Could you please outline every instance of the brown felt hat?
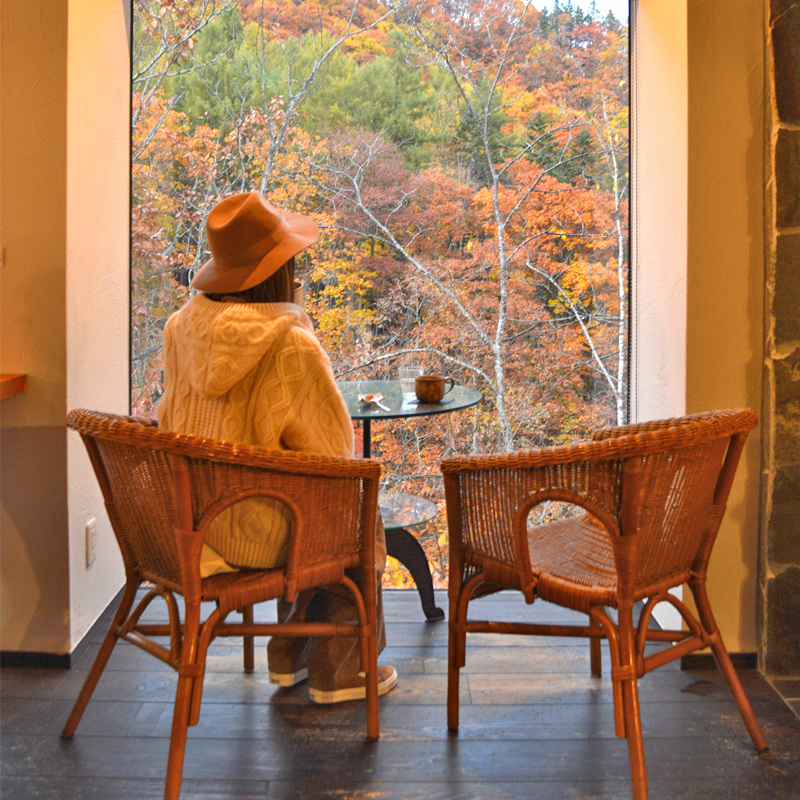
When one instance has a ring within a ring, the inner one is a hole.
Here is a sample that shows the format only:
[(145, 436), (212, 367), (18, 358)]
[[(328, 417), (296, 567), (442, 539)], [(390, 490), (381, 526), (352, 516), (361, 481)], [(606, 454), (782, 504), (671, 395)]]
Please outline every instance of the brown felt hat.
[(207, 236), (212, 256), (196, 274), (191, 287), (204, 292), (223, 293), (240, 291), (257, 285), (274, 273), (286, 262), (318, 239), (319, 230), (313, 219), (297, 213), (281, 213), (258, 191), (230, 196), (219, 202), (210, 212), (206, 224)]

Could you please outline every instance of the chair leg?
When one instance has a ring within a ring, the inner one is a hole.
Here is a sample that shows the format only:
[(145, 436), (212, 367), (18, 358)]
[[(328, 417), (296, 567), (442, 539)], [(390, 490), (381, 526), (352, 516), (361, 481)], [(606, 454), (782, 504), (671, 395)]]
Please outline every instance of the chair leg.
[[(590, 667), (592, 676), (597, 677), (602, 677), (601, 645), (601, 640), (598, 638), (590, 638)], [(589, 618), (589, 626), (592, 628), (600, 628), (601, 624), (590, 615)]]
[(371, 740), (379, 739), (379, 711), (378, 688), (377, 643), (377, 634), (373, 625), (372, 632), (367, 638), (366, 646), (367, 654), (367, 663), (363, 665), (366, 676), (366, 702), (367, 724), (367, 738)]
[[(244, 671), (249, 672), (254, 671), (254, 636), (246, 634), (243, 638), (243, 643)], [(242, 615), (243, 623), (247, 625), (253, 624), (254, 619), (253, 606), (249, 605), (242, 610)]]
[(133, 604), (138, 586), (138, 579), (128, 577), (122, 599), (76, 701), (61, 733), (61, 737), (66, 738), (72, 737), (88, 704), (118, 639), (116, 631), (128, 616)]
[(620, 637), (618, 627), (614, 625), (602, 609), (595, 607), (590, 610), (590, 621), (594, 621), (597, 625), (603, 629), (609, 648), (612, 675), (612, 685), (615, 732), (619, 738), (626, 738), (624, 712), (624, 703), (620, 681), (613, 679), (614, 675), (618, 673), (621, 663)]
[(760, 725), (754, 713), (736, 672), (718, 629), (709, 602), (704, 583), (699, 582), (690, 584), (703, 628), (711, 636), (711, 648), (718, 666), (726, 681), (741, 715), (744, 723), (756, 750), (763, 755), (769, 755), (769, 748)]
[(342, 579), (342, 584), (351, 594), (357, 613), (361, 671), (365, 674), (365, 686), (367, 721), (367, 740), (377, 740), (380, 734), (379, 723), (377, 645), (378, 639), (378, 609), (380, 604), (379, 587), (370, 580), (365, 581), (364, 591), (346, 574)]
[(164, 800), (179, 800), (191, 702), (192, 691), (194, 680), (189, 676), (180, 676), (177, 685), (169, 750)]
[(465, 662), (466, 633), (464, 629), (466, 622), (468, 601), (462, 590), (458, 598), (450, 600), (448, 658), (447, 708), (448, 728), (452, 731), (457, 731), (459, 724), (459, 695), (460, 669)]
[[(199, 692), (202, 692), (202, 674), (196, 678), (197, 664), (205, 659), (201, 644), (200, 615), (199, 602), (190, 604), (187, 600), (184, 627), (184, 637), (174, 708), (169, 750), (164, 800), (179, 800), (187, 735), (193, 703), (193, 696), (196, 681), (200, 682)], [(214, 614), (219, 613), (217, 608)]]
[(199, 631), (196, 635), (196, 645), (189, 651), (194, 654), (191, 661), (183, 663), (193, 663), (193, 679), (188, 726), (194, 726), (198, 724), (201, 704), (206, 663), (208, 649), (214, 636), (214, 630), (217, 624), (221, 619), (221, 614), (218, 607), (208, 617), (203, 625), (199, 626)]
[(745, 694), (727, 651), (720, 637), (712, 646), (712, 650), (718, 665), (728, 685), (756, 750), (763, 755), (769, 755), (769, 748), (759, 723)]
[(621, 671), (626, 675), (621, 681), (625, 730), (627, 738), (634, 800), (647, 800), (648, 794), (646, 770), (638, 693), (635, 638), (631, 608), (619, 607), (619, 632), (621, 656)]
[(448, 729), (455, 732), (459, 726), (459, 696), (460, 668), (456, 662), (456, 652), (458, 635), (451, 629), (449, 633), (449, 643), (447, 697), (447, 709)]

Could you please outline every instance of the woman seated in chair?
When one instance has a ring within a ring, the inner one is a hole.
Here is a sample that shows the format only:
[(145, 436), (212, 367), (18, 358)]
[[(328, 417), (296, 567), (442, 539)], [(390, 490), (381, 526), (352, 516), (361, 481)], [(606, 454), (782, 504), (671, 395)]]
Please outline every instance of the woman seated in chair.
[[(191, 286), (199, 292), (167, 322), (164, 333), (164, 394), (158, 406), (159, 426), (168, 430), (272, 448), (353, 458), (355, 452), (352, 423), (335, 382), (329, 359), (314, 334), (312, 321), (294, 301), (295, 255), (316, 241), (320, 233), (314, 221), (300, 214), (280, 213), (258, 191), (225, 198), (212, 209), (207, 220), (207, 234), (212, 257), (196, 274)], [(207, 537), (201, 561), (201, 576), (243, 568), (271, 568), (285, 565), (290, 525), (289, 511), (276, 500), (252, 498), (230, 508), (214, 521)], [(272, 638), (267, 648), (271, 682), (287, 687), (308, 679), (311, 698), (322, 704), (365, 697), (365, 682), (360, 670), (358, 637), (307, 638)], [(278, 602), (279, 621), (357, 621), (356, 609), (348, 592), (344, 588), (301, 592), (294, 603)], [(397, 673), (391, 666), (379, 667), (379, 694), (384, 694), (396, 685)], [(385, 538), (379, 522), (376, 568), (381, 575), (385, 564)], [(386, 646), (379, 587), (378, 596), (379, 652)]]

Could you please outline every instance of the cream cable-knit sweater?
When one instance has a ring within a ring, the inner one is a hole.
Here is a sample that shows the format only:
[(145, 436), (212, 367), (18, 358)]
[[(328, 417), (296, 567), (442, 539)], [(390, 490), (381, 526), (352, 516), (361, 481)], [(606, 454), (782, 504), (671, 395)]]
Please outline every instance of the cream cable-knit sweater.
[[(158, 405), (159, 425), (167, 430), (268, 447), (352, 458), (354, 450), (353, 427), (342, 398), (336, 386), (329, 360), (314, 334), (312, 323), (303, 310), (293, 303), (250, 304), (231, 301), (215, 302), (200, 292), (168, 320), (164, 333), (164, 394)], [(212, 524), (206, 542), (230, 564), (240, 567), (273, 567), (285, 563), (290, 517), (280, 502), (263, 499), (248, 499), (228, 509)], [(202, 572), (209, 572), (209, 565), (204, 563)], [(204, 562), (214, 555), (205, 552)]]

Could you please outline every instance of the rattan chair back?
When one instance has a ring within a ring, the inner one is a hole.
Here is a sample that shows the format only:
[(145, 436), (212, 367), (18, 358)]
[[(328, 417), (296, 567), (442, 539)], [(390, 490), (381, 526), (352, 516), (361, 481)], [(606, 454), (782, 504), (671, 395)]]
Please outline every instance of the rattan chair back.
[[(646, 596), (654, 585), (664, 581), (680, 585), (695, 570), (704, 570), (718, 528), (713, 519), (721, 516), (719, 501), (729, 490), (744, 439), (758, 418), (748, 409), (717, 412), (598, 432), (592, 441), (509, 454), (446, 458), (440, 465), (451, 494), (448, 507), (452, 549), (462, 573), (460, 582), (482, 569), (488, 582), (519, 588), (532, 600), (536, 581), (530, 556), (530, 513), (548, 501), (572, 504), (588, 513), (579, 518), (586, 535), (581, 557), (605, 574), (613, 572), (613, 589), (608, 598), (613, 602), (623, 580), (625, 595)], [(565, 567), (577, 555), (574, 543), (575, 519), (547, 522), (547, 536), (553, 543), (553, 555), (561, 550)], [(622, 540), (635, 535), (638, 543), (633, 561), (630, 544)], [(631, 502), (623, 525), (623, 500), (626, 494)], [(737, 442), (723, 466), (730, 442)]]
[[(708, 563), (747, 434), (757, 423), (756, 415), (748, 409), (732, 409), (597, 431), (592, 441), (511, 454), (445, 458), (440, 465), (444, 476), (450, 539), (450, 651), (448, 677), (448, 724), (453, 731), (458, 727), (459, 671), (466, 661), (466, 633), (486, 632), (589, 637), (592, 674), (600, 675), (600, 638), (607, 638), (611, 655), (616, 731), (628, 740), (635, 800), (648, 797), (636, 680), (653, 669), (702, 648), (711, 647), (730, 688), (756, 749), (766, 751), (766, 742), (734, 670), (714, 620), (705, 585)], [(530, 604), (539, 598), (589, 614), (588, 627), (468, 620), (468, 604), (473, 597), (506, 588), (520, 590)], [(686, 629), (671, 631), (650, 629), (653, 608), (663, 601), (672, 605), (682, 616)], [(686, 583), (693, 593), (699, 618), (668, 590)], [(673, 645), (647, 655), (644, 644), (655, 639)], [(572, 505), (568, 514), (554, 514), (546, 506), (555, 502)], [(636, 626), (633, 612), (636, 601), (643, 601)], [(617, 616), (605, 612), (607, 607), (618, 608)]]
[[(261, 456), (257, 467), (241, 462), (241, 455), (235, 463), (196, 457), (187, 458), (194, 528), (205, 534), (211, 523), (222, 510), (250, 498), (259, 497), (274, 499), (287, 508), (292, 520), (292, 527), (286, 571), (288, 581), (297, 590), (338, 581), (344, 568), (360, 567), (359, 556), (367, 550), (361, 543), (366, 543), (363, 495), (363, 470), (360, 461), (341, 463), (326, 461), (322, 470), (318, 461), (297, 453), (273, 454), (271, 464)], [(374, 475), (375, 463), (369, 466)]]
[[(212, 521), (225, 509), (251, 497), (275, 498), (286, 506), (292, 516), (293, 528), (286, 571), (289, 581), (299, 589), (337, 580), (345, 568), (358, 566), (373, 542), (375, 534), (365, 535), (369, 505), (365, 500), (365, 481), (374, 483), (381, 470), (374, 460), (331, 458), (296, 452), (278, 451), (159, 430), (150, 420), (77, 410), (70, 413), (67, 425), (82, 434), (94, 466), (127, 568), (181, 587), (183, 582), (175, 531), (179, 524), (179, 508), (182, 502), (191, 519), (185, 527), (196, 532), (196, 540), (201, 541)], [(177, 462), (186, 465), (186, 482), (176, 482)], [(195, 572), (194, 564), (186, 566), (190, 574)]]
[[(86, 432), (86, 419), (73, 412), (68, 423), (79, 430), (90, 453), (103, 491), (106, 508), (124, 560), (126, 571), (139, 572), (148, 577), (161, 579), (177, 590), (182, 584), (180, 561), (175, 534), (178, 522), (174, 483), (167, 450), (144, 446), (140, 443), (116, 441), (96, 434)], [(137, 427), (123, 428), (111, 421), (107, 427), (117, 433), (138, 434)], [(154, 431), (157, 440), (160, 432)]]
[[(90, 456), (125, 564), (126, 586), (118, 610), (61, 735), (72, 736), (118, 639), (125, 639), (174, 667), (179, 672), (164, 800), (178, 800), (188, 725), (198, 724), (207, 649), (216, 636), (242, 636), (245, 669), (252, 669), (254, 636), (348, 636), (360, 638), (362, 671), (366, 674), (367, 738), (378, 737), (377, 596), (375, 553), (380, 465), (368, 459), (348, 459), (272, 450), (159, 430), (156, 424), (144, 419), (76, 409), (68, 415), (67, 426), (79, 432)], [(212, 522), (234, 504), (262, 497), (287, 507), (292, 522), (285, 568), (247, 569), (200, 578), (202, 546)], [(298, 591), (339, 584), (351, 593), (359, 622), (253, 623), (253, 605), (282, 596), (291, 602)], [(168, 624), (142, 624), (143, 609), (160, 596), (167, 602)], [(201, 602), (213, 602), (214, 610), (201, 621)], [(136, 605), (138, 589), (144, 582), (154, 585)], [(184, 597), (184, 616), (182, 621), (175, 593)], [(226, 620), (232, 611), (241, 612), (241, 623)], [(167, 648), (160, 637), (170, 637)]]

